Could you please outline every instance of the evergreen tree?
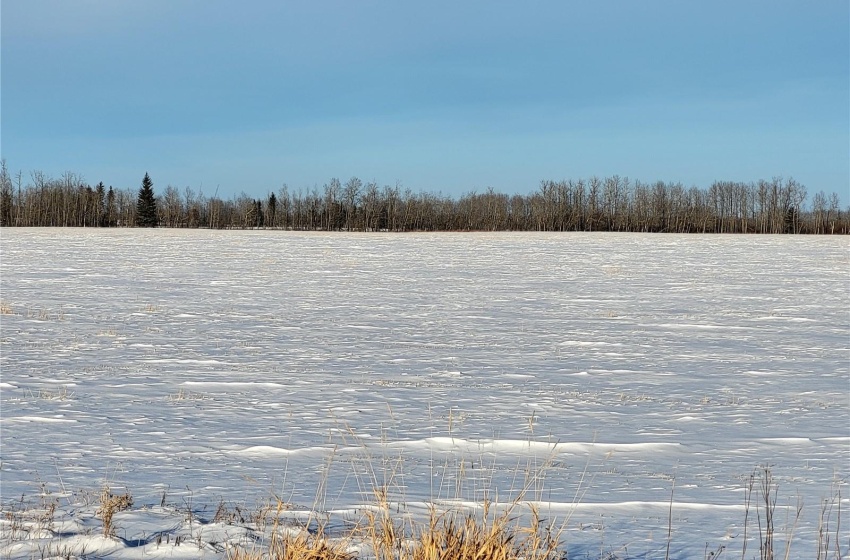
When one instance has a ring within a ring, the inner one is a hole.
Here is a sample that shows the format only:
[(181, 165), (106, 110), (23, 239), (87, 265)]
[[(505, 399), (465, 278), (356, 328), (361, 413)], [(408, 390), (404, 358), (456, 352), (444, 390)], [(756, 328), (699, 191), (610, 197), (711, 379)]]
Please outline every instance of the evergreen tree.
[(117, 225), (116, 221), (115, 212), (115, 200), (116, 196), (112, 186), (110, 185), (109, 189), (106, 196), (106, 219), (105, 217), (107, 227), (113, 227)]
[(268, 222), (268, 226), (275, 227), (275, 220), (277, 204), (277, 199), (274, 193), (270, 193), (267, 204)]
[(106, 194), (103, 182), (99, 182), (95, 189), (96, 197), (96, 216), (97, 214), (96, 225), (99, 227), (106, 227)]
[(262, 206), (262, 201), (258, 199), (255, 202), (255, 208), (254, 227), (261, 228), (264, 226), (264, 218)]
[(153, 184), (147, 172), (143, 179), (142, 184), (138, 196), (136, 218), (136, 227), (156, 227), (158, 222), (156, 200), (153, 189)]

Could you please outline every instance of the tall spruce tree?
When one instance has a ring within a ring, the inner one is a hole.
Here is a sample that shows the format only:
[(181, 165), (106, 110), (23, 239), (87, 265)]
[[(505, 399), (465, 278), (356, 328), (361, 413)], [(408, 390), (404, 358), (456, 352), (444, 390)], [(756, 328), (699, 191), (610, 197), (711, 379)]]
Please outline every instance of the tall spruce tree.
[(147, 172), (143, 179), (142, 184), (138, 196), (136, 216), (136, 227), (157, 227), (157, 214), (156, 199), (154, 195), (153, 184)]
[(102, 181), (97, 184), (95, 191), (96, 195), (96, 225), (99, 227), (106, 227), (106, 194), (105, 187)]
[(116, 221), (117, 221), (115, 214), (115, 201), (116, 197), (112, 186), (110, 185), (109, 189), (106, 196), (106, 227), (113, 227), (117, 225)]

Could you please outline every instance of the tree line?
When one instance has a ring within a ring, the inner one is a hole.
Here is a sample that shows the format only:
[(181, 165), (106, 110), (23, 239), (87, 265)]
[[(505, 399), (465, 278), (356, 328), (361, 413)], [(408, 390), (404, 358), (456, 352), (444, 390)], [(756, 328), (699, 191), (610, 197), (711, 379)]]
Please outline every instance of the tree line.
[(819, 192), (809, 199), (806, 188), (793, 179), (777, 178), (752, 182), (715, 181), (707, 189), (662, 181), (646, 183), (616, 176), (583, 180), (544, 181), (531, 193), (509, 195), (489, 189), (454, 197), (368, 182), (353, 177), (344, 183), (334, 178), (320, 188), (292, 190), (285, 185), (260, 199), (243, 194), (225, 199), (186, 187), (182, 191), (170, 185), (156, 197), (150, 177), (146, 173), (140, 189), (106, 187), (102, 181), (92, 186), (70, 171), (55, 179), (35, 170), (25, 182), (21, 173), (12, 178), (3, 162), (0, 172), (0, 226), (123, 227), (151, 227), (232, 229), (261, 228), (331, 231), (615, 231), (626, 232), (850, 234), (850, 207), (841, 209), (838, 195)]

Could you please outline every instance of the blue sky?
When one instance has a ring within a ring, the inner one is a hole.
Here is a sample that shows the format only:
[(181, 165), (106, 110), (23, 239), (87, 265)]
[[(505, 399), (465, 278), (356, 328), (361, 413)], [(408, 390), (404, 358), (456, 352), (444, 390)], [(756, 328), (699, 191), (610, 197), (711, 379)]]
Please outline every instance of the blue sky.
[(361, 179), (451, 195), (486, 188), (527, 194), (542, 180), (612, 175), (706, 186), (714, 180), (752, 180), (791, 175), (814, 192), (839, 192), (845, 205), (850, 197), (850, 2), (725, 1), (493, 2), (311, 2), (192, 0), (3, 0), (2, 16), (2, 155), (13, 172), (38, 169), (57, 177), (66, 170), (81, 173), (88, 182), (136, 188), (147, 171), (159, 192), (168, 184), (229, 196), (242, 191), (258, 197), (287, 183), (292, 189), (320, 186), (332, 177)]

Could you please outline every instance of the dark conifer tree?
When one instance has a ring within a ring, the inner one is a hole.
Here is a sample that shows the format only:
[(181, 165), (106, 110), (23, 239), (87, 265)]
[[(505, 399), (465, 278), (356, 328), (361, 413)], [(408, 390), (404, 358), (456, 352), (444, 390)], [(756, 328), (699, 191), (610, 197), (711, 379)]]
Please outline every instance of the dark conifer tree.
[(99, 182), (95, 189), (96, 195), (96, 216), (97, 214), (96, 225), (99, 227), (106, 227), (106, 191), (103, 182)]
[(116, 226), (115, 209), (115, 193), (111, 184), (106, 196), (106, 217), (105, 219), (107, 227), (112, 227)]
[(262, 201), (258, 199), (255, 202), (254, 223), (254, 227), (260, 228), (264, 226), (264, 218), (262, 206)]
[(273, 227), (275, 226), (275, 222), (277, 203), (277, 199), (273, 191), (269, 196), (267, 203), (268, 222), (267, 225)]
[(139, 191), (137, 204), (136, 223), (136, 227), (157, 227), (157, 214), (156, 199), (154, 195), (153, 184), (147, 172), (143, 179), (142, 185)]

